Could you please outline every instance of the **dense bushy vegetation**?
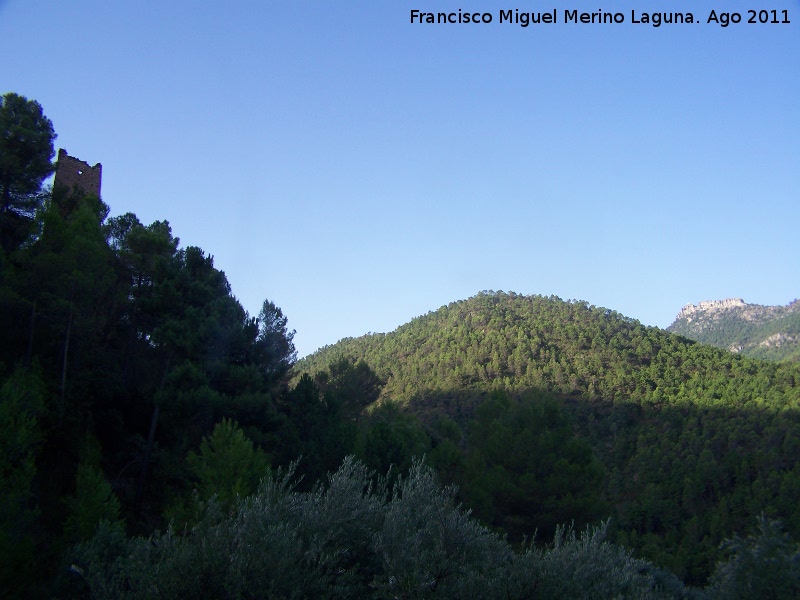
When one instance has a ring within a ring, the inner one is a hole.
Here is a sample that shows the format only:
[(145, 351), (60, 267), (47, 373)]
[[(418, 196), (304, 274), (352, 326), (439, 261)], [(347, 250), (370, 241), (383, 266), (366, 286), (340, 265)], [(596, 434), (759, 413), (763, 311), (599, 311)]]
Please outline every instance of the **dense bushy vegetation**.
[(62, 587), (76, 596), (88, 592), (97, 599), (214, 597), (228, 599), (309, 597), (320, 598), (517, 598), (521, 599), (692, 598), (703, 599), (756, 598), (794, 598), (800, 590), (800, 548), (790, 543), (774, 522), (760, 518), (758, 532), (745, 539), (729, 540), (730, 559), (719, 565), (710, 585), (704, 590), (687, 588), (673, 575), (631, 555), (630, 551), (605, 541), (607, 522), (578, 534), (571, 528), (558, 527), (552, 542), (543, 548), (528, 544), (516, 552), (501, 537), (481, 525), (454, 502), (454, 489), (440, 487), (432, 470), (417, 460), (393, 485), (369, 472), (362, 464), (347, 457), (338, 471), (306, 493), (297, 491), (291, 483), (292, 469), (269, 472), (253, 495), (238, 499), (234, 508), (224, 511), (214, 498), (198, 505), (198, 523), (180, 532), (172, 529), (143, 538), (126, 538), (119, 529), (101, 521), (95, 536), (73, 550), (71, 568)]
[(203, 506), (199, 523), (183, 534), (172, 530), (146, 538), (126, 538), (117, 530), (103, 523), (95, 537), (75, 550), (72, 586), (90, 588), (94, 598), (123, 599), (208, 597), (221, 598), (480, 598), (654, 598), (681, 597), (689, 594), (679, 581), (603, 540), (605, 526), (585, 531), (579, 538), (572, 530), (558, 529), (553, 544), (545, 551), (529, 545), (521, 552), (514, 552), (504, 540), (479, 524), (453, 502), (453, 491), (439, 486), (431, 469), (418, 462), (389, 489), (385, 479), (375, 480), (362, 465), (347, 458), (341, 468), (323, 485), (301, 494), (290, 486), (291, 471), (269, 473), (255, 494), (239, 500), (233, 512), (223, 512), (213, 500)]
[[(169, 515), (186, 515), (194, 487), (207, 497), (216, 494), (233, 502), (236, 494), (254, 490), (268, 463), (285, 446), (291, 420), (286, 405), (286, 377), (296, 355), (283, 311), (267, 299), (257, 319), (249, 316), (232, 294), (226, 277), (200, 247), (181, 248), (166, 220), (144, 225), (132, 214), (110, 218), (108, 205), (78, 189), (41, 189), (42, 181), (52, 170), (52, 126), (35, 103), (9, 93), (0, 105), (2, 156), (0, 171), (2, 249), (0, 253), (0, 450), (0, 584), (4, 597), (40, 597), (48, 591), (66, 549), (93, 534), (99, 521), (108, 520), (119, 530), (149, 533)], [(242, 447), (254, 454), (249, 465), (240, 464)], [(214, 434), (217, 423), (227, 424), (228, 430)]]
[[(695, 344), (601, 309), (556, 299), (488, 293), (443, 308), (389, 334), (344, 341), (298, 364), (286, 315), (268, 299), (256, 318), (245, 311), (209, 255), (199, 247), (182, 247), (165, 220), (143, 225), (133, 213), (112, 217), (105, 202), (76, 190), (40, 188), (51, 168), (34, 161), (29, 171), (5, 156), (0, 257), (0, 583), (3, 597), (450, 597), (643, 597), (735, 594), (771, 588), (770, 572), (782, 583), (773, 591), (788, 598), (797, 591), (798, 549), (775, 525), (778, 518), (796, 539), (800, 522), (798, 365), (760, 363)], [(40, 127), (39, 151), (50, 161), (54, 135), (39, 106), (15, 97), (34, 117), (0, 132)], [(20, 152), (19, 136), (4, 140), (3, 153)], [(688, 589), (668, 570), (692, 584), (711, 584), (704, 592)], [(743, 537), (763, 511), (759, 532)], [(726, 537), (732, 540), (726, 552), (717, 548)]]

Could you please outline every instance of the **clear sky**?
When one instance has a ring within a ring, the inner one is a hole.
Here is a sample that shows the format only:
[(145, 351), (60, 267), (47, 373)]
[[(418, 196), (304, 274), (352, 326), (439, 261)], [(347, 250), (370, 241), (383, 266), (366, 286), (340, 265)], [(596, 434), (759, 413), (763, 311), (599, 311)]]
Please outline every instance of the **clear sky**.
[[(0, 93), (12, 91), (39, 101), (59, 134), (57, 145), (89, 163), (103, 163), (103, 197), (115, 215), (134, 211), (143, 223), (167, 219), (183, 245), (201, 246), (224, 270), (239, 301), (254, 315), (267, 297), (287, 314), (301, 356), (346, 336), (390, 331), (414, 317), (486, 289), (580, 299), (665, 328), (685, 303), (732, 297), (759, 304), (786, 304), (800, 295), (800, 0), (606, 0), (602, 1), (398, 0), (191, 1), (0, 0)], [(410, 11), (481, 11), (492, 15), (492, 24), (410, 24)], [(632, 23), (631, 11), (690, 11), (700, 23), (656, 27)], [(556, 11), (558, 23), (528, 26), (499, 22), (501, 10)], [(564, 24), (564, 10), (595, 11), (622, 12), (624, 24)], [(790, 23), (747, 24), (748, 9), (786, 11)], [(706, 22), (711, 11), (741, 13), (743, 22), (726, 27)]]

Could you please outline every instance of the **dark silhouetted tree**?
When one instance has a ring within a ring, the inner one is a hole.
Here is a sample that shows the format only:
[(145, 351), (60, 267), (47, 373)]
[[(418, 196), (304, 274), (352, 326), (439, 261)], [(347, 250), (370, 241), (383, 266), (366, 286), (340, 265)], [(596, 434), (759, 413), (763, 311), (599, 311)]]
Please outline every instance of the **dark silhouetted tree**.
[(40, 193), (42, 182), (55, 170), (51, 161), (55, 153), (53, 143), (56, 137), (52, 123), (44, 114), (40, 104), (14, 93), (8, 93), (0, 97), (0, 231), (3, 248), (8, 252), (24, 240), (36, 210), (42, 205), (43, 197)]

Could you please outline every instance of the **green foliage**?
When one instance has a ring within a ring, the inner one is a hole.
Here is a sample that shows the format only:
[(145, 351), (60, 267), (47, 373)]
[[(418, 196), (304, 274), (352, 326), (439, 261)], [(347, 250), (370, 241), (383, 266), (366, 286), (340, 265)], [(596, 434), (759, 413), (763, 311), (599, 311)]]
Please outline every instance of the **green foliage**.
[(727, 561), (719, 563), (710, 581), (709, 587), (712, 597), (739, 600), (754, 598), (792, 599), (800, 597), (800, 545), (793, 543), (787, 534), (783, 532), (779, 521), (767, 519), (762, 513), (757, 520), (757, 532), (743, 539), (738, 536), (726, 541), (724, 545), (730, 556)]
[(455, 488), (440, 488), (433, 471), (416, 460), (406, 478), (401, 478), (394, 488), (392, 500), (385, 508), (382, 526), (374, 537), (373, 548), (381, 560), (381, 569), (373, 584), (379, 597), (383, 598), (462, 597), (465, 584), (478, 587), (481, 580), (491, 576), (501, 563), (510, 558), (509, 548), (500, 538), (492, 534), (455, 504)]
[(44, 196), (39, 193), (42, 183), (55, 170), (51, 161), (55, 154), (53, 143), (56, 137), (52, 122), (45, 116), (39, 103), (14, 93), (7, 93), (0, 97), (0, 241), (4, 250), (9, 252), (17, 247), (26, 237), (35, 213), (43, 204)]
[(34, 576), (34, 538), (32, 532), (39, 512), (35, 502), (33, 485), (37, 470), (36, 463), (42, 440), (40, 421), (44, 411), (45, 390), (38, 372), (34, 369), (19, 368), (12, 373), (0, 387), (0, 576), (0, 588), (13, 597), (23, 592)]
[(643, 599), (677, 597), (685, 597), (693, 595), (675, 576), (659, 570), (646, 561), (634, 558), (631, 551), (606, 542), (608, 522), (594, 529), (588, 528), (578, 537), (571, 527), (558, 526), (552, 545), (546, 550), (531, 549), (526, 557), (537, 581), (536, 596), (543, 598), (618, 598)]
[(582, 525), (603, 517), (607, 509), (599, 499), (604, 470), (594, 456), (588, 443), (575, 437), (568, 416), (553, 399), (542, 397), (526, 397), (512, 400), (505, 392), (497, 391), (478, 408), (476, 417), (470, 426), (466, 463), (468, 467), (462, 485), (465, 500), (484, 521), (505, 530), (513, 539), (531, 538), (538, 530), (546, 537), (553, 536), (558, 524), (577, 518)]
[[(522, 527), (531, 503), (513, 501), (525, 497), (524, 473), (536, 465), (525, 463), (523, 427), (515, 434), (513, 419), (482, 428), (495, 434), (479, 435), (473, 422), (496, 391), (505, 390), (511, 399), (550, 394), (570, 415), (577, 441), (588, 442), (606, 472), (596, 498), (607, 502), (614, 519), (609, 535), (695, 584), (703, 584), (721, 555), (717, 546), (743, 519), (754, 518), (760, 511), (781, 518), (792, 535), (800, 535), (800, 510), (796, 501), (800, 488), (800, 365), (785, 363), (769, 364), (692, 342), (584, 302), (565, 302), (557, 298), (486, 292), (420, 317), (390, 333), (344, 340), (298, 362), (294, 372), (319, 373), (328, 362), (343, 354), (368, 363), (384, 383), (379, 401), (395, 401), (420, 418), (432, 435), (431, 463), (441, 468), (441, 478), (461, 484), (461, 498), (484, 519), (513, 531), (526, 531), (535, 520)], [(586, 522), (597, 517), (602, 505), (591, 501), (575, 505), (577, 515), (558, 514), (537, 525), (551, 528), (572, 518)], [(435, 424), (444, 418), (457, 424), (465, 436), (459, 442), (437, 434)], [(469, 447), (485, 442), (503, 449), (496, 460)], [(502, 446), (499, 440), (521, 435), (519, 442)], [(559, 511), (571, 501), (551, 503)], [(573, 477), (560, 482), (567, 491)], [(521, 465), (510, 470), (503, 460)]]
[(373, 408), (362, 422), (358, 438), (356, 454), (368, 468), (380, 473), (387, 473), (391, 468), (400, 473), (407, 473), (412, 463), (412, 459), (427, 454), (430, 449), (430, 438), (420, 422), (415, 416), (403, 412), (393, 403), (383, 403)]
[(342, 356), (328, 364), (327, 371), (320, 373), (316, 380), (319, 385), (328, 405), (335, 405), (345, 419), (352, 420), (359, 416), (363, 409), (375, 402), (381, 392), (382, 382), (366, 362), (362, 360), (356, 361)]
[[(195, 477), (186, 458), (222, 419), (235, 420), (249, 439), (275, 456), (287, 421), (276, 400), (286, 388), (285, 375), (295, 356), (286, 317), (274, 303), (266, 301), (259, 319), (249, 316), (233, 295), (225, 274), (214, 267), (212, 257), (198, 247), (181, 248), (166, 220), (144, 225), (131, 213), (108, 219), (109, 209), (99, 198), (61, 189), (40, 193), (41, 178), (52, 171), (52, 126), (41, 114), (41, 106), (8, 93), (0, 106), (0, 214), (4, 251), (0, 256), (0, 382), (12, 364), (39, 365), (37, 398), (47, 401), (47, 410), (18, 409), (18, 402), (2, 402), (0, 418), (5, 427), (0, 447), (11, 462), (0, 466), (0, 482), (3, 486), (0, 543), (4, 573), (7, 564), (14, 575), (13, 590), (42, 590), (51, 577), (64, 543), (88, 536), (103, 518), (118, 524), (117, 515), (131, 531), (149, 532), (160, 523), (167, 501), (187, 495)], [(244, 485), (234, 482), (219, 493), (251, 492), (261, 471)], [(33, 147), (25, 149), (26, 140), (39, 144), (50, 141), (42, 169)], [(96, 451), (90, 459), (84, 454), (85, 439), (95, 439)], [(201, 480), (213, 470), (200, 455)], [(20, 162), (23, 149), (32, 163)]]
[(116, 527), (124, 532), (124, 527), (120, 517), (120, 505), (109, 484), (98, 469), (88, 464), (84, 463), (78, 466), (76, 477), (76, 485), (75, 494), (65, 500), (68, 510), (68, 515), (65, 525), (65, 536), (70, 543), (75, 543), (86, 540), (93, 536), (101, 522), (106, 522), (112, 527)]
[(203, 438), (199, 454), (190, 451), (187, 461), (193, 474), (198, 480), (197, 489), (202, 500), (208, 500), (214, 495), (222, 508), (231, 506), (238, 496), (245, 496), (253, 493), (268, 467), (267, 457), (261, 449), (256, 449), (236, 423), (224, 418), (215, 427), (211, 435)]
[(353, 553), (367, 544), (382, 502), (371, 493), (364, 467), (346, 462), (338, 474), (332, 476), (327, 490), (319, 487), (308, 493), (295, 492), (290, 484), (292, 473), (279, 471), (269, 473), (253, 497), (238, 500), (234, 514), (225, 514), (213, 500), (208, 504), (200, 522), (183, 537), (171, 530), (143, 539), (126, 540), (103, 533), (78, 550), (77, 560), (95, 598), (170, 598), (203, 597), (228, 598), (359, 597), (366, 591), (355, 574), (359, 566)]
[(279, 307), (269, 300), (265, 300), (263, 304), (257, 321), (258, 327), (257, 347), (260, 354), (260, 363), (268, 365), (272, 375), (277, 378), (282, 378), (296, 361), (297, 355), (293, 342), (295, 332), (288, 329), (288, 320)]
[(302, 455), (298, 471), (304, 478), (303, 486), (310, 487), (328, 472), (336, 469), (346, 455), (356, 452), (359, 441), (359, 428), (357, 423), (366, 407), (372, 404), (379, 395), (381, 382), (364, 361), (355, 362), (340, 356), (313, 379), (307, 375), (300, 376), (293, 389), (283, 397), (282, 408), (288, 420), (281, 442), (281, 462), (285, 463)]
[(186, 459), (189, 475), (183, 487), (177, 491), (165, 510), (164, 515), (174, 528), (181, 530), (196, 524), (210, 502), (221, 510), (231, 510), (238, 498), (252, 494), (269, 467), (269, 458), (260, 448), (256, 448), (236, 422), (223, 418), (209, 436), (203, 438), (198, 453), (190, 451)]
[[(76, 549), (74, 568), (88, 584), (92, 598), (164, 599), (193, 597), (236, 598), (470, 598), (483, 597), (526, 598), (655, 598), (668, 596), (660, 591), (664, 577), (644, 561), (633, 560), (628, 552), (602, 541), (602, 531), (589, 531), (579, 539), (561, 529), (551, 551), (533, 549), (516, 555), (503, 539), (485, 529), (454, 503), (454, 490), (440, 487), (431, 469), (416, 461), (407, 476), (399, 480), (388, 502), (386, 484), (358, 463), (348, 458), (325, 485), (300, 493), (291, 487), (291, 472), (270, 472), (255, 495), (238, 501), (234, 513), (224, 513), (211, 501), (199, 523), (183, 536), (171, 530), (144, 538), (126, 538), (117, 531), (102, 527), (94, 538)], [(670, 580), (672, 597), (681, 597), (685, 591), (679, 582)]]

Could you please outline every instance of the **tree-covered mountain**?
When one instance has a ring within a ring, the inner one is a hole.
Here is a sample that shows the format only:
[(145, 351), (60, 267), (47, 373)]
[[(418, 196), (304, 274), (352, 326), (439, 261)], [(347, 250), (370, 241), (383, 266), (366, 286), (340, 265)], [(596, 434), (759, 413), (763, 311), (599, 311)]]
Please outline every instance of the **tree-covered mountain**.
[(800, 301), (796, 300), (786, 306), (766, 306), (746, 303), (741, 299), (728, 299), (701, 302), (697, 305), (689, 304), (683, 307), (667, 330), (700, 342), (752, 357), (768, 360), (800, 361)]
[[(460, 458), (452, 458), (442, 472), (464, 487), (463, 500), (475, 503), (476, 513), (492, 523), (520, 523), (519, 506), (498, 498), (489, 509), (480, 500), (495, 493), (487, 473), (508, 474), (494, 482), (512, 486), (514, 469), (531, 469), (535, 457), (526, 465), (507, 455), (525, 454), (528, 440), (515, 434), (512, 424), (521, 420), (519, 415), (494, 419), (498, 452), (478, 448), (483, 407), (496, 393), (518, 398), (549, 395), (569, 414), (579, 441), (587, 442), (604, 469), (599, 500), (607, 502), (615, 527), (615, 538), (693, 582), (701, 582), (720, 557), (718, 547), (723, 538), (762, 512), (782, 519), (795, 536), (800, 534), (800, 511), (796, 499), (800, 493), (800, 364), (763, 362), (698, 343), (583, 302), (566, 302), (557, 298), (485, 292), (417, 318), (393, 332), (343, 340), (300, 361), (294, 371), (314, 373), (336, 357), (347, 356), (367, 362), (384, 382), (381, 399), (400, 403), (434, 430), (442, 419), (450, 419), (460, 427)], [(486, 465), (483, 479), (467, 474), (482, 460)]]

